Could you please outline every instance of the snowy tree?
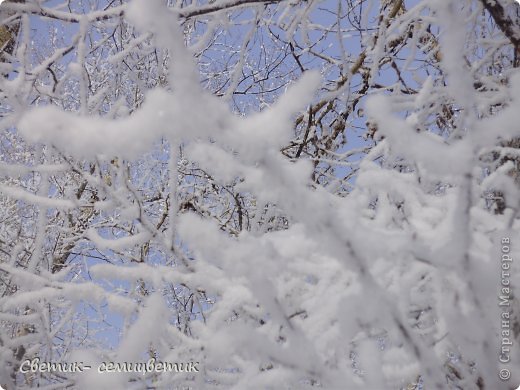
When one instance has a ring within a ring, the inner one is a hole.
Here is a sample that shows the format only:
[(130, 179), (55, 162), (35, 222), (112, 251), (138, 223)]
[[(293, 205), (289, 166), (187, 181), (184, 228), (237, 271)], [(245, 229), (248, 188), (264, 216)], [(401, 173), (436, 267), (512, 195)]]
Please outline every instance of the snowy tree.
[[(508, 0), (308, 0), (225, 0), (193, 1), (125, 0), (6, 1), (0, 7), (0, 131), (0, 385), (6, 388), (151, 389), (184, 388), (467, 389), (509, 389), (519, 382), (520, 307), (514, 293), (519, 279), (520, 141), (519, 5)], [(142, 362), (177, 362), (176, 371), (143, 369)], [(125, 372), (107, 372), (107, 362), (141, 364)], [(80, 373), (46, 369), (45, 362), (81, 367)], [(511, 378), (500, 377), (503, 368), (510, 368)]]

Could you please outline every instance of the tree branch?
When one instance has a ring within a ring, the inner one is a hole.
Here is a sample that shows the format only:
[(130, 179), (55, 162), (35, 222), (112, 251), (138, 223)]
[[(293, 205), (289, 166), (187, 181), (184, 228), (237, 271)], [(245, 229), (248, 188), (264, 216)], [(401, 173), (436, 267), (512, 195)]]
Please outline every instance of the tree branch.
[(511, 7), (515, 7), (516, 15), (513, 15), (512, 12), (507, 13), (502, 0), (481, 0), (484, 7), (489, 13), (499, 28), (514, 46), (517, 51), (520, 49), (520, 6), (515, 2), (512, 3)]
[(186, 18), (190, 18), (198, 16), (205, 15), (223, 10), (239, 7), (244, 5), (263, 4), (270, 4), (279, 3), (283, 0), (232, 0), (230, 1), (223, 1), (216, 3), (209, 4), (191, 9), (182, 9), (178, 11), (179, 16)]

